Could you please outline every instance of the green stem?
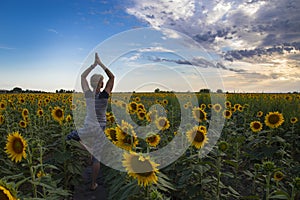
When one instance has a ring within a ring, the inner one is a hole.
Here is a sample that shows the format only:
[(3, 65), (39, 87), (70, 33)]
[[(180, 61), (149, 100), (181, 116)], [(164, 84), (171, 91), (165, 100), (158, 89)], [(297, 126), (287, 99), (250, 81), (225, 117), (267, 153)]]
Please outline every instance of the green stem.
[(266, 178), (266, 200), (269, 200), (270, 189), (270, 185), (271, 173), (269, 172)]
[(29, 147), (28, 149), (28, 159), (27, 159), (30, 171), (31, 178), (33, 183), (32, 184), (33, 191), (34, 197), (35, 198), (37, 198), (37, 187), (35, 181), (36, 181), (35, 178), (35, 171), (32, 164), (33, 163), (32, 160), (32, 155)]
[(217, 160), (217, 164), (216, 162), (217, 168), (216, 167), (217, 171), (216, 169), (217, 175), (217, 192), (216, 196), (217, 194), (216, 199), (219, 200), (220, 198), (220, 187), (221, 171), (221, 157), (219, 153), (219, 152), (218, 150)]

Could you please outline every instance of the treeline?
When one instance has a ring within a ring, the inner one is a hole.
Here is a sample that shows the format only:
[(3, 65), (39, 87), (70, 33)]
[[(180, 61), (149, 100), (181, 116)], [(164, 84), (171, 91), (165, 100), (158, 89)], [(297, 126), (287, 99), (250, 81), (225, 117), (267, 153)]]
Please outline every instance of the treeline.
[[(40, 90), (35, 90), (25, 89), (25, 90), (19, 87), (15, 87), (11, 90), (5, 90), (1, 89), (3, 90), (0, 89), (0, 93), (54, 93), (52, 92), (48, 92)], [(75, 92), (75, 90), (71, 90), (59, 89), (60, 90), (56, 90), (55, 93), (71, 93)]]

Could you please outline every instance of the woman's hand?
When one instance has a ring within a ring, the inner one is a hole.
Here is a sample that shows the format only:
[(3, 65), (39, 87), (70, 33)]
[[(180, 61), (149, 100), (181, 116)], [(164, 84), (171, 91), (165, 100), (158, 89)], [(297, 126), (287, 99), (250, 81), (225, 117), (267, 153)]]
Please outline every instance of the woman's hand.
[(101, 65), (101, 61), (98, 55), (98, 53), (95, 53), (95, 58), (94, 65)]

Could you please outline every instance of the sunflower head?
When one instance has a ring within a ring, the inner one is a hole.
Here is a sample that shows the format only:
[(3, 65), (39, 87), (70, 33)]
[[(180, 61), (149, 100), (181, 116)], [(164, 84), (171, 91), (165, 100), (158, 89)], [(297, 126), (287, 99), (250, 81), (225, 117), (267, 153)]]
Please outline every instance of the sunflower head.
[(222, 110), (222, 106), (218, 103), (217, 103), (213, 105), (213, 110), (218, 113), (219, 112)]
[(254, 121), (250, 123), (250, 127), (253, 132), (257, 132), (261, 131), (263, 126), (261, 122), (258, 121)]
[(195, 148), (199, 149), (201, 148), (207, 143), (208, 139), (206, 133), (207, 135), (207, 131), (205, 126), (194, 126), (193, 128), (188, 131), (187, 132), (187, 137), (189, 141)]
[(207, 114), (203, 109), (198, 107), (194, 107), (192, 111), (193, 116), (196, 121), (201, 122), (206, 121), (207, 119)]
[(54, 107), (54, 109), (52, 109), (51, 114), (54, 120), (60, 123), (61, 125), (62, 123), (62, 122), (64, 119), (64, 110), (62, 108), (58, 107)]
[(223, 113), (224, 118), (229, 119), (231, 118), (232, 114), (231, 110), (224, 110)]
[(258, 111), (256, 116), (258, 117), (262, 117), (263, 116), (263, 112), (262, 111)]
[(42, 115), (43, 117), (44, 111), (43, 113), (43, 108), (42, 110), (41, 108), (37, 110), (37, 116), (41, 117)]
[(12, 160), (12, 161), (19, 162), (23, 159), (21, 158), (26, 158), (26, 151), (27, 143), (19, 133), (20, 132), (16, 132), (9, 134), (7, 137), (7, 141), (5, 149), (6, 149), (6, 152), (8, 155)]
[(263, 169), (267, 172), (273, 172), (274, 168), (275, 170), (275, 166), (274, 162), (270, 161), (265, 161), (264, 163), (263, 161), (262, 167), (263, 165)]
[(272, 128), (276, 128), (280, 126), (284, 121), (283, 115), (281, 113), (277, 112), (269, 112), (265, 117), (265, 123), (268, 127)]
[(123, 155), (123, 159), (122, 163), (126, 170), (129, 176), (134, 177), (132, 178), (137, 179), (138, 183), (139, 186), (143, 186), (145, 187), (152, 184), (156, 184), (158, 180), (158, 178), (156, 174), (159, 173), (158, 169), (156, 168), (160, 165), (154, 162), (148, 157), (141, 155), (138, 154), (134, 152), (126, 153), (126, 151)]
[(156, 127), (160, 130), (165, 130), (169, 128), (170, 127), (170, 123), (169, 120), (165, 117), (158, 117), (155, 122), (156, 122)]
[(157, 134), (151, 133), (146, 137), (146, 141), (150, 146), (155, 147), (159, 144), (161, 137)]
[(294, 187), (298, 190), (300, 190), (300, 177), (296, 177), (293, 181), (293, 183)]
[(274, 180), (277, 181), (281, 181), (283, 179), (284, 175), (281, 171), (276, 171), (274, 174)]
[(226, 141), (222, 141), (218, 143), (220, 144), (218, 146), (219, 150), (224, 152), (228, 150), (229, 146), (229, 145)]
[(27, 122), (23, 120), (22, 119), (19, 123), (19, 126), (22, 128), (26, 128), (27, 126)]
[[(298, 122), (298, 118), (296, 117), (292, 117), (290, 120), (291, 123), (294, 124)], [(1, 123), (0, 122), (0, 124), (1, 124)]]
[(0, 114), (0, 125), (2, 125), (3, 124), (5, 119), (3, 115)]
[(13, 184), (9, 184), (1, 180), (0, 181), (0, 199), (3, 200), (17, 200), (17, 193), (15, 189), (12, 185)]
[(108, 138), (114, 142), (118, 141), (117, 140), (117, 132), (116, 128), (107, 128), (106, 130), (105, 128), (105, 133)]

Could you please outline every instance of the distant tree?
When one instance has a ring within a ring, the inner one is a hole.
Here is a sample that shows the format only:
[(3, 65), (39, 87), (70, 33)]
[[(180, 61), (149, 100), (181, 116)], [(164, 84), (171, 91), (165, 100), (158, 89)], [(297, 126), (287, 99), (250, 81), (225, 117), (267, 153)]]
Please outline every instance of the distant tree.
[(21, 93), (22, 91), (23, 90), (19, 87), (14, 87), (12, 90), (13, 93)]
[(222, 89), (217, 89), (217, 91), (215, 92), (219, 93), (223, 93)]
[(203, 93), (210, 93), (210, 89), (200, 89), (200, 91), (198, 92)]
[(158, 89), (157, 87), (154, 91), (155, 93), (159, 93), (160, 91), (159, 87)]

